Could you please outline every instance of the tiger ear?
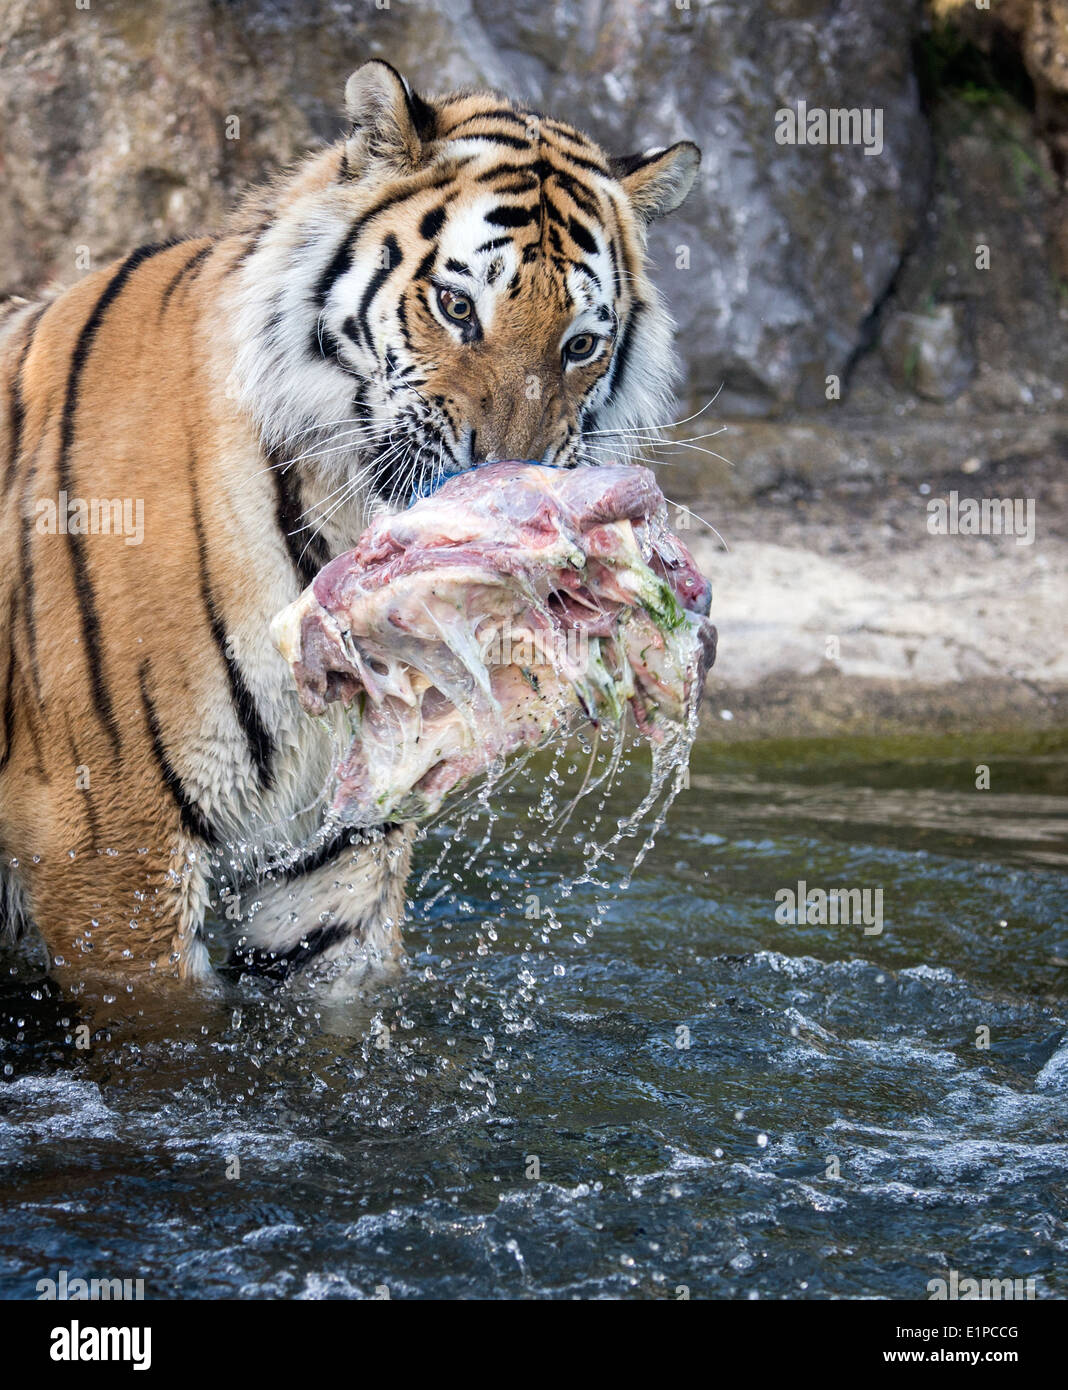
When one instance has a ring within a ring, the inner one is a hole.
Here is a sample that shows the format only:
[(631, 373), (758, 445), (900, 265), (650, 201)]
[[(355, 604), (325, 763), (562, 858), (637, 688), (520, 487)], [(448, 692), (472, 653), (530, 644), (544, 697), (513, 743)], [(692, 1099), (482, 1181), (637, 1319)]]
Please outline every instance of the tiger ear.
[(436, 110), (414, 91), (397, 70), (384, 61), (375, 60), (364, 64), (350, 75), (345, 86), (346, 112), (353, 125), (346, 144), (346, 167), (358, 174), (369, 164), (387, 165), (399, 172), (411, 172), (421, 163), (424, 145), (436, 137)]
[(665, 149), (655, 149), (644, 153), (612, 159), (611, 166), (614, 177), (620, 181), (637, 213), (647, 222), (674, 210), (682, 203), (692, 188), (701, 160), (700, 149), (690, 141), (681, 141)]

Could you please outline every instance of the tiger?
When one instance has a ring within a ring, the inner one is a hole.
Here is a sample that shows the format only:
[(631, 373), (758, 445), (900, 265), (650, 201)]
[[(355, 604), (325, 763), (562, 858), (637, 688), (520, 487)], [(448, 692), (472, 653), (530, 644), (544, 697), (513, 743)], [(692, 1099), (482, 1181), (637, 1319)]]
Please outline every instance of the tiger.
[[(296, 598), (329, 559), (351, 548), (376, 510), (402, 508), (426, 486), (491, 459), (523, 459), (567, 467), (602, 462), (662, 415), (677, 380), (672, 320), (648, 273), (647, 226), (687, 197), (701, 158), (690, 140), (615, 158), (579, 129), (494, 91), (467, 89), (425, 98), (386, 61), (362, 64), (345, 83), (343, 134), (243, 197), (217, 233), (145, 245), (51, 297), (8, 304), (0, 321), (0, 576), (0, 872), (5, 932), (37, 928), (54, 980), (192, 983), (248, 974), (273, 982), (312, 978), (327, 968), (354, 979), (398, 961), (415, 827), (388, 823), (361, 833), (330, 827), (323, 810), (338, 730), (301, 712), (288, 668), (269, 638), (270, 618)], [(216, 964), (208, 943), (219, 924), (229, 933)]]

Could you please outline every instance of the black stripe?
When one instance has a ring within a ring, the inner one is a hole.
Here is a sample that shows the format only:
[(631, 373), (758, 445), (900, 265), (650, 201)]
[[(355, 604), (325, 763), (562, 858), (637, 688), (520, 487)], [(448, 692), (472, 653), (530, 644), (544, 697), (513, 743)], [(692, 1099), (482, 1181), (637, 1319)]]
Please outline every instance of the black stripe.
[(11, 385), (10, 427), (11, 431), (11, 445), (8, 467), (5, 480), (5, 495), (13, 485), (17, 476), (18, 462), (22, 444), (22, 435), (25, 419), (25, 405), (22, 392), (22, 377), (24, 365), (31, 347), (38, 326), (47, 306), (41, 306), (31, 317), (26, 339), (20, 351)]
[(543, 212), (547, 214), (549, 221), (563, 227), (567, 227), (567, 219), (552, 200), (542, 191), (541, 204)]
[(4, 744), (0, 759), (0, 772), (6, 767), (11, 755), (14, 733), (15, 648), (14, 640), (15, 621), (18, 596), (16, 592), (13, 596), (9, 630), (8, 655), (2, 721), (4, 737)]
[(436, 238), (445, 222), (446, 214), (446, 207), (442, 205), (426, 213), (420, 222), (420, 234), (424, 240), (432, 241)]
[[(583, 260), (570, 260), (570, 267), (589, 277), (599, 290), (603, 288), (600, 277), (590, 264)], [(604, 321), (609, 321), (612, 312), (605, 306), (601, 306), (599, 317)]]
[(270, 980), (281, 982), (332, 947), (351, 936), (355, 929), (344, 924), (333, 924), (312, 929), (291, 948), (278, 952), (250, 946), (235, 946), (223, 970), (229, 975), (250, 974)]
[(623, 267), (629, 283), (633, 284), (637, 276), (638, 268), (625, 235), (622, 231), (620, 237), (620, 247), (622, 255)]
[(608, 240), (608, 245), (613, 275), (614, 298), (617, 303), (622, 297), (622, 282), (620, 266), (621, 256), (617, 243), (615, 235), (609, 231)]
[(251, 762), (256, 769), (260, 785), (265, 791), (273, 785), (274, 742), (260, 716), (254, 696), (247, 686), (240, 668), (228, 648), (227, 634), (218, 612), (209, 571), (207, 541), (203, 525), (195, 476), (196, 460), (190, 458), (193, 518), (199, 563), (201, 596), (208, 618), (210, 631), (225, 668), (235, 716), (244, 733)]
[(419, 140), (423, 142), (431, 142), (436, 138), (438, 114), (436, 108), (415, 92), (401, 78), (409, 118)]
[(656, 159), (660, 155), (648, 156), (644, 152), (630, 155), (615, 157), (610, 160), (610, 169), (613, 178), (621, 182), (631, 173)]
[(538, 166), (546, 161), (534, 161), (526, 163), (500, 163), (478, 175), (476, 181), (480, 183), (491, 182), (496, 179), (508, 176), (520, 176), (537, 175)]
[[(373, 830), (356, 831), (347, 827), (324, 841), (321, 845), (309, 851), (292, 864), (287, 864), (275, 872), (274, 877), (283, 882), (289, 882), (317, 871), (343, 854), (346, 849), (353, 850), (373, 838)], [(398, 827), (396, 823), (385, 823), (379, 828), (384, 834)]]
[(583, 185), (572, 175), (564, 170), (552, 169), (552, 176), (556, 182), (580, 209), (588, 215), (600, 220), (600, 210), (592, 192)]
[(354, 420), (359, 425), (368, 426), (371, 422), (371, 412), (366, 400), (369, 383), (365, 380), (360, 380), (353, 394), (351, 405), (351, 413)]
[(639, 317), (646, 307), (644, 303), (638, 302), (633, 307), (611, 364), (609, 381), (606, 395), (610, 396), (620, 387), (633, 349), (634, 333)]
[(437, 178), (425, 186), (409, 189), (389, 195), (356, 219), (348, 231), (316, 284), (314, 295), (317, 310), (321, 313), (331, 289), (338, 278), (345, 274), (351, 266), (354, 246), (363, 229), (383, 212), (426, 191), (440, 189), (453, 181), (452, 172)]
[[(131, 253), (111, 279), (80, 332), (71, 360), (61, 421), (60, 442), (57, 460), (58, 490), (74, 496), (70, 454), (74, 440), (80, 382), (96, 336), (107, 312), (133, 273), (143, 262), (177, 243), (172, 242), (143, 246)], [(109, 737), (114, 753), (118, 755), (122, 741), (101, 663), (100, 626), (93, 588), (85, 551), (85, 536), (68, 531), (67, 536), (86, 652), (86, 659), (93, 691), (96, 712)]]
[(572, 238), (581, 249), (588, 254), (596, 254), (598, 250), (597, 243), (587, 228), (573, 215), (568, 222), (568, 230)]
[(432, 248), (424, 257), (417, 268), (412, 278), (414, 282), (420, 282), (428, 278), (434, 266), (437, 254), (437, 248)]
[(508, 205), (499, 205), (485, 215), (484, 220), (489, 224), (494, 226), (518, 228), (532, 224), (538, 220), (538, 208), (534, 206)]
[[(318, 326), (312, 332), (309, 342), (309, 349), (311, 356), (318, 358), (325, 362), (341, 365), (341, 344), (336, 335), (329, 328)], [(355, 321), (350, 315), (342, 325), (343, 331), (358, 345), (358, 337)]]
[(538, 179), (530, 176), (526, 177), (515, 176), (509, 179), (496, 182), (493, 189), (499, 196), (518, 196), (537, 191), (539, 187)]
[(619, 209), (614, 196), (610, 195), (610, 200), (615, 216), (619, 238), (619, 252), (629, 283), (633, 284), (637, 276), (639, 267), (636, 263), (626, 236), (624, 220), (620, 215)]
[(178, 286), (187, 275), (195, 276), (198, 269), (201, 264), (214, 248), (213, 242), (203, 247), (187, 260), (167, 285), (161, 297), (158, 317), (161, 319), (173, 294)]
[(530, 141), (502, 133), (488, 133), (476, 132), (456, 138), (466, 141), (489, 143), (528, 151), (530, 147)]
[(289, 480), (288, 474), (292, 465), (285, 462), (282, 455), (273, 450), (266, 453), (276, 490), (276, 520), (291, 560), (303, 587), (310, 585), (318, 572), (330, 558), (324, 539), (316, 534), (308, 543), (301, 540), (301, 533), (307, 529), (302, 523), (302, 507), (300, 483), (298, 479)]
[[(23, 705), (26, 729), (29, 733), (33, 751), (36, 774), (41, 781), (50, 786), (51, 780), (44, 768), (34, 712), (29, 696), (28, 682), (22, 678), (23, 691), (26, 698)], [(13, 682), (15, 653), (14, 636), (20, 605), (25, 609), (28, 603), (25, 588), (17, 588), (13, 593), (9, 620), (11, 625), (9, 681)], [(39, 684), (40, 679), (34, 656), (31, 666), (36, 684), (36, 694), (40, 703)], [(13, 732), (7, 732), (4, 763), (10, 754)], [(4, 701), (14, 701), (14, 691), (10, 686)], [(32, 619), (27, 618), (28, 628)]]
[[(497, 120), (507, 123), (512, 123), (527, 128), (528, 124), (528, 118), (520, 115), (510, 109), (503, 108), (495, 110), (475, 113), (464, 118), (441, 134), (441, 139), (450, 139), (455, 138), (455, 132), (476, 121), (489, 120)], [(537, 120), (541, 119), (534, 113), (530, 113)]]
[(139, 666), (138, 677), (143, 708), (154, 754), (161, 777), (176, 803), (183, 829), (189, 834), (212, 844), (216, 843), (215, 833), (197, 803), (189, 798), (179, 776), (170, 761), (163, 740), (161, 727), (157, 711), (148, 689), (148, 675), (149, 663), (147, 659)]
[(19, 557), (20, 567), (20, 589), (27, 636), (27, 646), (35, 694), (39, 703), (41, 702), (41, 679), (37, 649), (37, 634), (34, 610), (35, 586), (32, 552), (32, 521), (24, 503), (31, 493), (32, 484), (36, 474), (36, 463), (32, 460), (27, 477), (22, 510)]
[(24, 712), (26, 716), (25, 727), (29, 733), (33, 751), (36, 775), (45, 785), (51, 785), (51, 776), (46, 772), (43, 761), (41, 745), (35, 717), (31, 706), (28, 702), (24, 707)]
[(246, 262), (258, 249), (260, 242), (273, 223), (273, 217), (266, 217), (257, 227), (251, 235), (240, 253), (225, 271), (225, 275), (229, 276), (242, 267)]
[(358, 321), (368, 348), (374, 351), (374, 343), (368, 316), (370, 305), (383, 284), (402, 261), (402, 254), (395, 236), (391, 233), (385, 238), (382, 248), (386, 254), (385, 264), (381, 264), (367, 284), (358, 309)]
[[(543, 181), (548, 178), (556, 176), (560, 173), (551, 162), (543, 157), (539, 157), (528, 166), (527, 166), (539, 181)], [(565, 175), (559, 175), (562, 177), (568, 177)]]
[(554, 153), (580, 168), (587, 169), (609, 178), (609, 172), (604, 164), (578, 155), (563, 147), (553, 144), (551, 147)]
[(321, 311), (335, 282), (351, 268), (353, 248), (360, 233), (367, 223), (392, 206), (413, 196), (413, 191), (392, 194), (360, 216), (350, 227), (318, 281), (314, 293), (317, 309)]
[[(574, 144), (594, 155), (600, 153), (588, 138), (574, 128), (552, 118), (545, 118), (543, 122), (544, 128), (553, 134)], [(598, 167), (606, 170), (607, 166), (602, 161)]]
[(406, 348), (410, 351), (412, 350), (412, 341), (408, 321), (408, 315), (405, 297), (404, 298), (403, 294), (397, 305), (397, 314), (398, 322), (403, 340)]

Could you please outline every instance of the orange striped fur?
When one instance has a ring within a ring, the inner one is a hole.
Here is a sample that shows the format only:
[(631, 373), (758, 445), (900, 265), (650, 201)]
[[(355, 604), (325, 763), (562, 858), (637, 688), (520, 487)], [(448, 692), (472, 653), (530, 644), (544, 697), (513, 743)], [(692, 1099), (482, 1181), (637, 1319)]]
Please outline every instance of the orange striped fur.
[(487, 92), (424, 101), (387, 64), (369, 63), (348, 81), (349, 135), (248, 199), (222, 234), (140, 249), (42, 305), (14, 305), (0, 320), (0, 577), (0, 848), (8, 925), (37, 924), (59, 975), (110, 974), (192, 980), (210, 970), (201, 932), (209, 905), (234, 923), (238, 964), (279, 976), (332, 964), (350, 974), (398, 957), (411, 828), (390, 827), (358, 844), (321, 817), (333, 750), (329, 728), (302, 715), (267, 626), (328, 558), (353, 545), (374, 505), (403, 505), (419, 486), (485, 458), (520, 457), (564, 464), (601, 462), (631, 427), (655, 424), (669, 396), (673, 368), (667, 317), (643, 267), (645, 221), (679, 203), (693, 180), (698, 153), (687, 143), (617, 163), (577, 131)]

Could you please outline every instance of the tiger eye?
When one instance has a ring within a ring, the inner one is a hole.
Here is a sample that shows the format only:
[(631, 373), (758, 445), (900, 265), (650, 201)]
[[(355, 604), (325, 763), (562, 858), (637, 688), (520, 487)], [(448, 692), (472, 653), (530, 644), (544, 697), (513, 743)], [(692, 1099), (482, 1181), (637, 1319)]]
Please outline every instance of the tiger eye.
[(577, 335), (568, 341), (565, 349), (567, 356), (576, 361), (583, 360), (590, 357), (595, 350), (598, 340), (597, 336), (587, 333)]
[(473, 305), (470, 299), (466, 296), (445, 290), (441, 292), (440, 297), (441, 306), (446, 315), (457, 322), (465, 322), (470, 320), (473, 314)]

